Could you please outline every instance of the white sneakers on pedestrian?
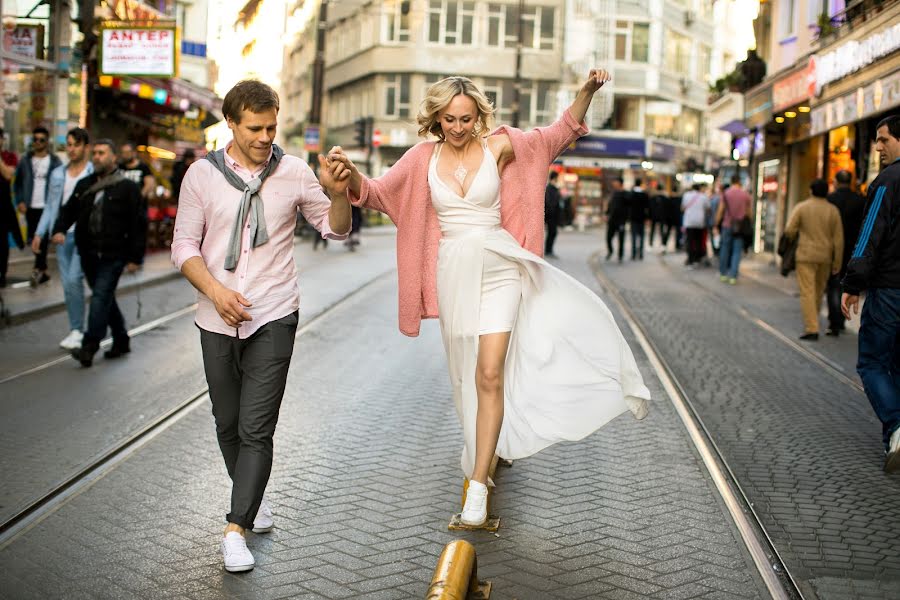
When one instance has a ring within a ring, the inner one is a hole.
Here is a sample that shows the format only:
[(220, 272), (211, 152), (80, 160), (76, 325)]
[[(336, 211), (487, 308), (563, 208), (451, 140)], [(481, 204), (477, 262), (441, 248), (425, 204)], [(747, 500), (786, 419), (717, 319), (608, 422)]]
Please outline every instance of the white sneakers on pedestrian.
[(485, 523), (487, 519), (487, 507), (488, 489), (486, 485), (475, 481), (470, 480), (466, 494), (466, 500), (462, 511), (460, 515), (460, 519), (463, 524), (471, 526), (479, 526)]
[(897, 471), (900, 471), (900, 428), (897, 428), (892, 434), (889, 440), (889, 444), (884, 467), (884, 471), (889, 473)]
[(273, 514), (270, 506), (264, 497), (263, 498), (253, 523), (252, 531), (257, 534), (270, 532), (274, 526)]
[(223, 556), (225, 570), (229, 572), (242, 572), (252, 570), (255, 565), (254, 557), (247, 547), (245, 539), (241, 534), (235, 531), (226, 533), (220, 545)]
[(59, 344), (60, 347), (66, 350), (73, 350), (81, 348), (83, 337), (83, 333), (78, 330), (72, 330)]

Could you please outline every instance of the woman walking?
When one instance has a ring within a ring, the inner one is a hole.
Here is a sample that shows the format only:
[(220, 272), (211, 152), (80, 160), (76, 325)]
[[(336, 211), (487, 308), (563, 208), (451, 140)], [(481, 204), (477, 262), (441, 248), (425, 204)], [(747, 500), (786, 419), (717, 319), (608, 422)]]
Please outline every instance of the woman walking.
[(362, 176), (340, 148), (333, 148), (328, 159), (342, 162), (334, 170), (350, 169), (350, 202), (386, 213), (397, 224), (400, 330), (409, 337), (418, 335), (421, 318), (439, 317), (457, 411), (465, 433), (461, 467), (470, 481), (461, 520), (468, 525), (481, 525), (486, 519), (488, 472), (494, 453), (505, 459), (524, 458), (560, 440), (580, 440), (629, 408), (638, 419), (646, 416), (649, 396), (631, 352), (608, 309), (593, 292), (540, 258), (544, 239), (544, 190), (550, 163), (571, 143), (588, 130), (581, 124), (595, 92), (610, 78), (606, 71), (592, 70), (573, 104), (554, 125), (527, 132), (504, 126), (487, 135), (493, 108), (482, 92), (466, 77), (449, 77), (429, 87), (418, 118), (420, 136), (435, 135), (439, 142), (422, 142), (412, 148), (383, 176), (374, 180)]

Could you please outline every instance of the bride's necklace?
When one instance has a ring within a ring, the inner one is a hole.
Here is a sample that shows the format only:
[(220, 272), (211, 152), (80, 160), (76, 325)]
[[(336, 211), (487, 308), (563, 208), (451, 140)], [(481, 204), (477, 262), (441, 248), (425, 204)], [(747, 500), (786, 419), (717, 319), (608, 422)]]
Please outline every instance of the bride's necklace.
[(463, 186), (468, 174), (468, 170), (463, 165), (463, 161), (467, 152), (469, 146), (467, 145), (463, 151), (462, 157), (458, 159), (458, 165), (453, 173), (454, 178), (459, 182), (460, 186)]

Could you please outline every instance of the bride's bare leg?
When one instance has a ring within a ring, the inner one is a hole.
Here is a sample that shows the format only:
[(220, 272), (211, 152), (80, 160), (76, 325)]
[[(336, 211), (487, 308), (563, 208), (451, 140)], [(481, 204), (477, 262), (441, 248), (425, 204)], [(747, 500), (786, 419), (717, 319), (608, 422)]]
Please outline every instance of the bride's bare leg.
[(478, 402), (476, 425), (476, 453), (474, 469), (471, 480), (486, 484), (491, 463), (495, 453), (503, 417), (504, 405), (504, 368), (511, 332), (490, 334), (481, 335), (479, 341), (479, 351), (475, 377)]

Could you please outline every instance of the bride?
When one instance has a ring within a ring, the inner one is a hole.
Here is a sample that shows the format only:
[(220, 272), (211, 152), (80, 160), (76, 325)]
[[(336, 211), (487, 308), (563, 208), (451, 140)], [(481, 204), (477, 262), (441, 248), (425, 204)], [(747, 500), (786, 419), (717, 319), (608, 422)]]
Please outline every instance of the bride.
[(384, 176), (373, 179), (363, 176), (339, 146), (330, 151), (328, 158), (337, 176), (349, 169), (351, 203), (386, 213), (397, 226), (400, 330), (408, 336), (418, 336), (421, 318), (439, 317), (457, 411), (465, 441), (460, 464), (470, 483), (460, 520), (473, 527), (485, 523), (489, 470), (494, 454), (506, 459), (522, 459), (556, 442), (583, 438), (628, 409), (639, 419), (646, 416), (649, 397), (631, 351), (604, 303), (591, 291), (541, 258), (544, 237), (543, 196), (550, 164), (573, 141), (588, 132), (582, 121), (596, 91), (610, 79), (605, 70), (591, 70), (573, 103), (553, 125), (526, 132), (503, 125), (489, 134), (489, 122), (494, 110), (485, 95), (466, 77), (449, 77), (430, 86), (417, 118), (420, 136), (434, 135), (438, 141), (421, 142), (406, 152)]

